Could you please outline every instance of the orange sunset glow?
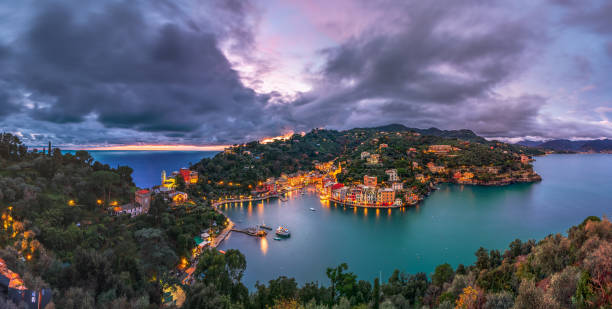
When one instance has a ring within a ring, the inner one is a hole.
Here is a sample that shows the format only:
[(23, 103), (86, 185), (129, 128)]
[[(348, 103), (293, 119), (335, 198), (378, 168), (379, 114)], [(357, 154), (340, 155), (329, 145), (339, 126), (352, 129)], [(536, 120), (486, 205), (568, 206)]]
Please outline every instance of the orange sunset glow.
[(83, 150), (112, 150), (135, 151), (221, 151), (225, 148), (229, 147), (229, 145), (207, 145), (203, 146), (189, 145), (155, 145), (150, 144), (146, 145), (126, 145), (106, 146), (90, 147), (80, 148)]

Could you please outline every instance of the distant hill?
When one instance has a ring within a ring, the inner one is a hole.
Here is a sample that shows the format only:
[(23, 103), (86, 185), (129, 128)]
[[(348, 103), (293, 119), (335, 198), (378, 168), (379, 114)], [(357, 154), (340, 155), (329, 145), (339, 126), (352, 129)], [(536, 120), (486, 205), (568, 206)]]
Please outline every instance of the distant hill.
[(391, 124), (383, 126), (368, 128), (357, 128), (353, 130), (385, 131), (386, 132), (397, 132), (410, 131), (418, 133), (422, 135), (436, 136), (440, 137), (449, 138), (456, 138), (474, 142), (484, 143), (488, 141), (484, 138), (479, 136), (472, 131), (467, 129), (457, 130), (441, 130), (434, 127), (427, 129), (412, 128), (405, 126), (401, 124)]
[(544, 142), (532, 141), (523, 141), (516, 143), (523, 146), (533, 147), (543, 149), (548, 149), (557, 151), (574, 152), (583, 152), (606, 153), (612, 153), (612, 140), (608, 139), (598, 140), (591, 140), (573, 141), (565, 139), (558, 139)]

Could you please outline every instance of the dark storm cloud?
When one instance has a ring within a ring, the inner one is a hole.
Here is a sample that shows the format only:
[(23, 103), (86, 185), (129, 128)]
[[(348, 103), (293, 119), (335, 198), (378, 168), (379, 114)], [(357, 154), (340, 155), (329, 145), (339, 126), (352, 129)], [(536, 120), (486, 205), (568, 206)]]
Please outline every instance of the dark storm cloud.
[[(340, 127), (371, 124), (381, 124), (396, 121), (415, 126), (432, 125), (448, 128), (473, 127), (473, 123), (498, 123), (481, 111), (486, 110), (498, 110), (497, 105), (503, 103), (493, 99), (494, 88), (512, 77), (524, 67), (522, 60), (535, 38), (544, 39), (527, 20), (507, 18), (478, 9), (477, 1), (458, 1), (443, 6), (427, 2), (391, 8), (402, 17), (389, 21), (398, 24), (398, 31), (371, 31), (354, 38), (336, 48), (325, 50), (326, 62), (323, 68), (323, 76), (316, 89), (299, 100), (294, 115), (299, 121), (315, 126), (327, 123), (333, 123)], [(513, 104), (505, 107), (504, 116), (510, 119), (532, 118), (537, 114), (540, 104), (526, 110), (522, 104)], [(470, 107), (479, 109), (466, 114), (456, 112)], [(486, 130), (487, 125), (479, 125), (487, 134), (498, 130)], [(473, 101), (488, 102), (474, 106)], [(487, 9), (495, 9), (484, 5)]]
[[(258, 124), (264, 116), (266, 98), (243, 86), (237, 74), (219, 48), (219, 37), (225, 34), (216, 32), (212, 21), (205, 20), (197, 22), (187, 14), (182, 2), (156, 1), (130, 1), (122, 2), (106, 1), (102, 4), (88, 1), (73, 3), (54, 1), (43, 4), (12, 48), (11, 69), (4, 73), (0, 72), (0, 81), (29, 93), (33, 106), (26, 111), (34, 119), (57, 123), (82, 123), (92, 117), (108, 128), (119, 128), (166, 133), (173, 137), (182, 134), (192, 133), (208, 141), (229, 141), (224, 131), (229, 127), (243, 136), (249, 132), (262, 132)], [(245, 12), (236, 4), (228, 4), (232, 19), (239, 20)], [(239, 35), (246, 43), (249, 34), (246, 30)], [(198, 8), (212, 11), (216, 8)], [(4, 53), (0, 50), (0, 62)], [(17, 101), (24, 98), (12, 97)]]
[(562, 1), (556, 0), (555, 3), (566, 9), (566, 14), (563, 19), (566, 24), (576, 26), (582, 27), (597, 34), (602, 35), (607, 38), (607, 41), (603, 47), (608, 54), (612, 57), (612, 2), (605, 0), (579, 1)]

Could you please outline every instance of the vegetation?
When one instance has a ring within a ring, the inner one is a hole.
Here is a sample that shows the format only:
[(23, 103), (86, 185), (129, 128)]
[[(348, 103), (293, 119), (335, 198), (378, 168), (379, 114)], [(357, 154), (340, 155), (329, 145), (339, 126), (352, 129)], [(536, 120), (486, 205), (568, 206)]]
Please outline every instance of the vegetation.
[[(195, 245), (192, 237), (205, 230), (223, 228), (226, 219), (197, 196), (242, 190), (258, 180), (282, 171), (294, 161), (294, 170), (310, 168), (315, 161), (327, 161), (338, 155), (345, 161), (353, 160), (345, 148), (360, 149), (379, 134), (368, 130), (334, 131), (317, 130), (303, 136), (295, 135), (290, 141), (232, 147), (233, 151), (199, 163), (196, 169), (212, 171), (198, 185), (189, 188), (195, 201), (191, 207), (171, 207), (161, 198), (154, 199), (148, 214), (133, 218), (112, 215), (108, 209), (116, 200), (119, 205), (130, 200), (135, 190), (128, 167), (111, 168), (93, 160), (88, 153), (63, 154), (57, 149), (49, 152), (28, 151), (16, 137), (4, 133), (0, 140), (0, 205), (4, 227), (0, 233), (1, 248), (0, 255), (10, 268), (20, 274), (29, 288), (49, 287), (53, 289), (55, 306), (61, 308), (159, 308), (165, 287), (182, 288), (187, 292), (185, 308), (523, 308), (608, 308), (612, 306), (612, 224), (607, 218), (589, 217), (583, 223), (568, 230), (567, 235), (551, 235), (538, 242), (514, 240), (505, 251), (478, 249), (475, 254), (476, 262), (471, 266), (442, 264), (430, 275), (423, 273), (407, 274), (397, 270), (384, 282), (359, 279), (345, 263), (326, 270), (329, 282), (298, 285), (295, 279), (282, 276), (266, 283), (257, 283), (251, 293), (241, 281), (248, 262), (238, 250), (229, 250), (224, 254), (212, 249), (202, 252), (194, 272), (195, 283), (187, 286), (181, 284), (175, 271), (181, 257), (187, 256)], [(451, 160), (495, 160), (494, 164), (500, 163), (508, 152), (520, 151), (500, 143), (499, 157), (479, 156), (491, 144), (469, 143), (478, 150), (468, 157)], [(303, 155), (286, 155), (282, 147), (298, 147)], [(428, 139), (441, 137), (413, 137), (415, 142), (428, 143)], [(253, 160), (246, 173), (245, 165), (235, 165), (242, 160)], [(251, 147), (251, 153), (237, 153), (244, 147)], [(11, 307), (11, 303), (0, 299), (0, 306)], [(236, 182), (231, 186), (222, 186), (229, 178)], [(389, 148), (399, 145), (391, 140)], [(278, 149), (278, 157), (271, 156)], [(257, 160), (265, 160), (261, 167)]]
[(22, 275), (27, 287), (33, 289), (48, 287), (53, 288), (55, 305), (60, 308), (157, 307), (161, 303), (163, 287), (176, 282), (178, 278), (172, 274), (180, 258), (189, 254), (195, 245), (193, 237), (212, 227), (221, 228), (225, 223), (224, 216), (214, 211), (202, 201), (198, 201), (190, 208), (172, 208), (162, 199), (153, 200), (149, 215), (132, 218), (112, 215), (108, 208), (131, 201), (135, 188), (131, 178), (132, 168), (121, 166), (116, 169), (94, 161), (86, 151), (79, 151), (74, 154), (63, 154), (56, 148), (49, 152), (28, 151), (18, 138), (9, 134), (1, 134), (0, 139), (0, 209), (2, 213), (3, 227), (0, 232), (0, 256), (12, 270)]
[[(488, 251), (481, 247), (475, 254), (476, 262), (467, 268), (461, 265), (455, 270), (448, 264), (442, 264), (436, 268), (430, 279), (423, 273), (411, 275), (396, 270), (385, 283), (363, 281), (350, 271), (346, 264), (327, 269), (328, 284), (308, 283), (299, 287), (293, 278), (281, 277), (269, 281), (267, 285), (257, 283), (255, 292), (247, 296), (246, 292), (236, 294), (232, 285), (239, 284), (239, 278), (244, 270), (243, 257), (237, 252), (228, 252), (224, 261), (221, 254), (211, 250), (197, 267), (212, 277), (201, 279), (192, 288), (188, 303), (196, 302), (200, 308), (422, 308), (610, 308), (612, 301), (612, 225), (607, 218), (588, 217), (581, 225), (569, 229), (567, 237), (558, 234), (549, 236), (539, 242), (514, 240), (503, 254), (496, 250)], [(199, 295), (208, 295), (209, 304), (202, 302)], [(216, 282), (232, 282), (229, 286), (225, 283), (218, 283), (220, 288), (212, 289)], [(232, 256), (239, 263), (228, 261), (227, 255)]]
[[(346, 182), (361, 181), (366, 174), (379, 177), (379, 182), (386, 180), (385, 170), (395, 168), (406, 186), (413, 186), (424, 194), (428, 189), (430, 183), (423, 183), (415, 179), (416, 174), (423, 174), (446, 181), (452, 181), (452, 171), (473, 171), (476, 179), (487, 181), (505, 177), (514, 177), (513, 173), (526, 171), (533, 172), (530, 165), (519, 162), (520, 154), (533, 155), (544, 154), (538, 150), (518, 145), (514, 145), (493, 141), (488, 141), (468, 130), (452, 131), (410, 129), (400, 125), (392, 125), (384, 127), (341, 131), (316, 129), (306, 134), (295, 134), (287, 139), (264, 144), (256, 141), (231, 147), (212, 158), (205, 158), (191, 168), (199, 172), (202, 178), (198, 192), (215, 198), (230, 195), (247, 194), (261, 182), (268, 178), (296, 172), (313, 170), (316, 163), (334, 160), (342, 163), (343, 173), (338, 176), (339, 181)], [(430, 145), (449, 145), (458, 149), (449, 155), (437, 155), (426, 151)], [(373, 154), (379, 154), (381, 158), (379, 164), (370, 164), (359, 157), (363, 151)], [(448, 168), (443, 174), (430, 172), (425, 165), (430, 162)], [(496, 167), (495, 175), (486, 167)]]

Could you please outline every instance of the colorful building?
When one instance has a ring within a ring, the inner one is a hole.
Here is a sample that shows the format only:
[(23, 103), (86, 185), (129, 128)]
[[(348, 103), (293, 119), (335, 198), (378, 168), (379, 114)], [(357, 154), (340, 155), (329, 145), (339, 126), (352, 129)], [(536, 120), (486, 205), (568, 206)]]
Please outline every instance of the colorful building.
[(371, 154), (367, 159), (368, 164), (377, 164), (379, 163), (380, 155), (378, 154)]
[(392, 185), (392, 189), (395, 191), (399, 191), (403, 190), (403, 183), (401, 182), (393, 182)]
[(151, 192), (147, 189), (143, 189), (135, 192), (135, 202), (138, 204), (142, 206), (142, 210), (144, 213), (148, 213), (151, 203)]
[(185, 184), (189, 185), (190, 184), (196, 184), (198, 181), (198, 175), (197, 171), (192, 171), (186, 168), (181, 168), (179, 172), (182, 177), (183, 177)]
[(521, 154), (520, 159), (521, 163), (525, 164), (529, 164), (530, 160), (530, 159), (527, 155)]
[(443, 166), (436, 166), (433, 162), (429, 162), (427, 165), (428, 169), (433, 173), (444, 173), (445, 171), (445, 167)]
[(164, 169), (162, 172), (161, 190), (163, 191), (167, 191), (174, 190), (176, 187), (176, 180), (173, 178), (167, 178), (166, 176), (166, 172)]
[(448, 152), (452, 151), (452, 146), (450, 145), (430, 145), (428, 149), (428, 151), (433, 153), (440, 154), (448, 153)]
[(389, 188), (379, 189), (377, 199), (377, 203), (381, 205), (388, 206), (393, 204), (395, 199), (395, 191), (392, 191), (394, 190)]
[(372, 176), (364, 175), (364, 179), (363, 182), (365, 186), (376, 187), (377, 185), (377, 178), (374, 176)]
[(397, 169), (390, 169), (385, 171), (385, 173), (388, 175), (389, 179), (390, 182), (394, 182), (399, 180), (399, 178), (397, 174)]

